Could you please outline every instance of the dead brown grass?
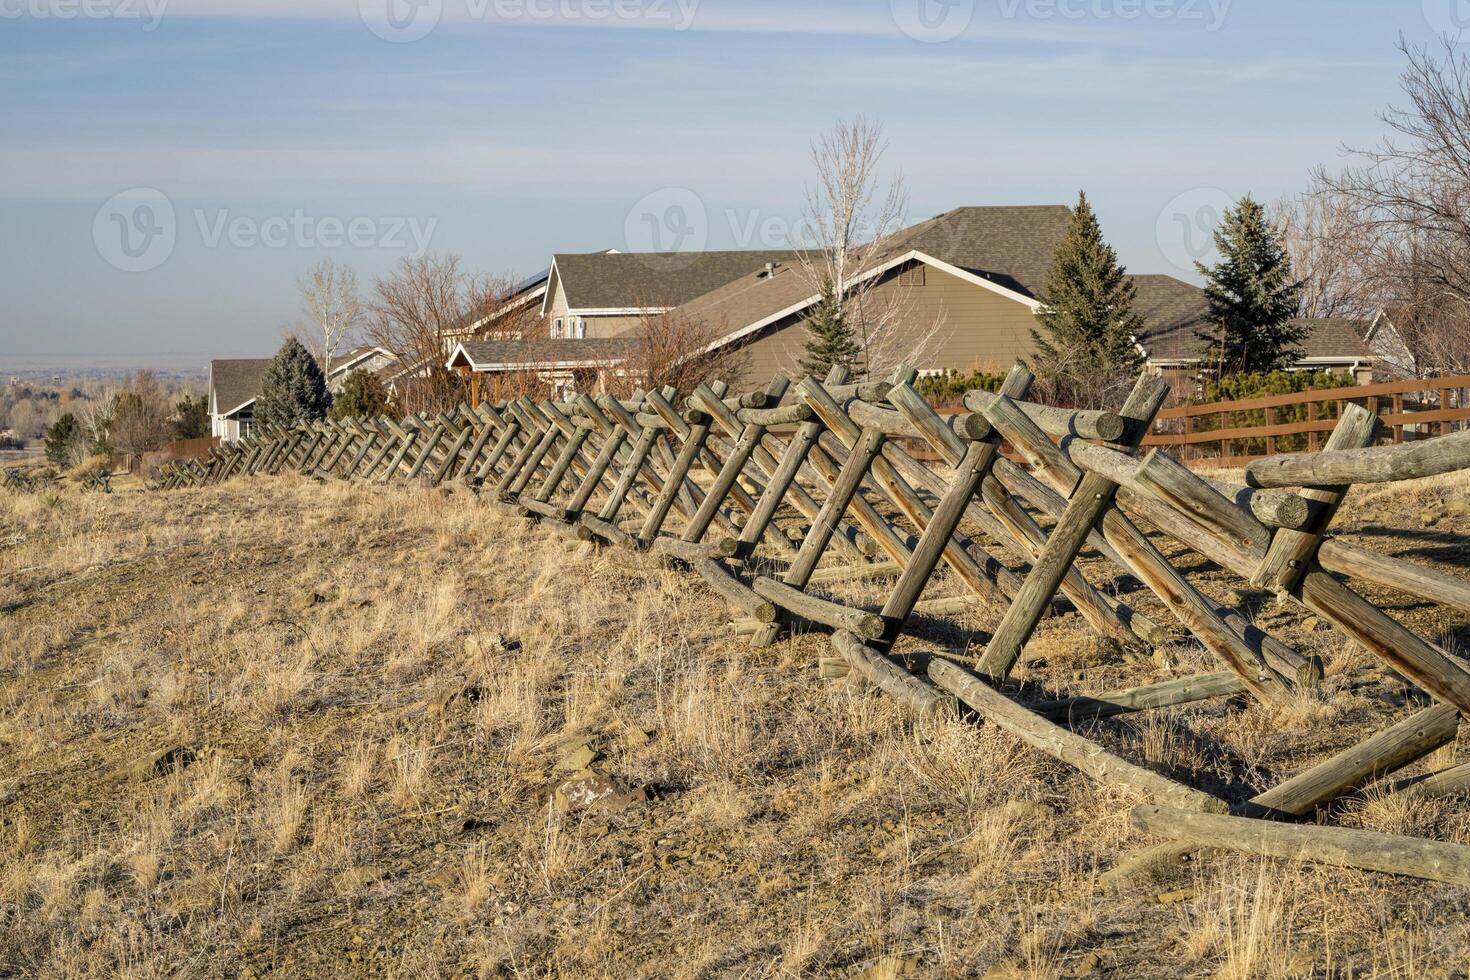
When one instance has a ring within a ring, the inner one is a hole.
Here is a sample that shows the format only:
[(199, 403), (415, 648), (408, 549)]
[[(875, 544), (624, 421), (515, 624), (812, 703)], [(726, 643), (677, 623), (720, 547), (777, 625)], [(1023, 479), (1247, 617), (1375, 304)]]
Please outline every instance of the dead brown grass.
[[(495, 518), (468, 494), (326, 486), (282, 478), (177, 494), (0, 498), (0, 974), (24, 975), (945, 976), (1428, 976), (1464, 968), (1467, 891), (1352, 872), (1222, 857), (1123, 897), (1100, 893), (1096, 873), (1141, 842), (1126, 826), (1132, 793), (1095, 785), (997, 731), (957, 721), (917, 727), (887, 699), (816, 678), (824, 637), (801, 637), (758, 651), (727, 635), (724, 608), (683, 573), (566, 552), (559, 541)], [(1370, 657), (1268, 602), (1256, 604), (1256, 621), (1329, 662), (1325, 691), (1271, 711), (1221, 701), (1097, 724), (1095, 735), (1133, 760), (1237, 796), (1275, 781), (1416, 708)], [(1213, 667), (1196, 647), (1173, 650), (1152, 669), (1096, 643), (1068, 616), (1049, 622), (1028, 655), (1027, 682), (1054, 691), (1099, 690)], [(1470, 841), (1464, 801), (1412, 802), (1370, 794), (1341, 814), (1353, 825)], [(590, 773), (618, 791), (587, 811), (555, 806), (557, 788)], [(1397, 599), (1394, 612), (1452, 638), (1465, 624)], [(1221, 601), (1241, 602), (1232, 585), (1182, 558)], [(960, 625), (983, 631), (994, 617), (981, 609)], [(870, 582), (844, 594), (881, 595)]]

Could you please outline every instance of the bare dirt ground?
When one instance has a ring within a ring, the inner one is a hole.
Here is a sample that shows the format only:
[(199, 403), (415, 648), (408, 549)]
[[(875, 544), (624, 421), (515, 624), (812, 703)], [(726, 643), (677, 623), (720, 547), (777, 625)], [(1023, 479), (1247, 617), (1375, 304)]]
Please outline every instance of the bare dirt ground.
[[(1229, 856), (1193, 863), (1121, 896), (1097, 888), (1098, 872), (1148, 841), (1128, 828), (1129, 793), (1100, 786), (995, 730), (956, 720), (919, 728), (884, 697), (817, 678), (827, 638), (805, 635), (759, 651), (726, 633), (727, 609), (693, 577), (646, 560), (568, 553), (560, 540), (495, 517), (466, 493), (372, 489), (279, 477), (173, 494), (0, 494), (0, 976), (776, 976), (1461, 977), (1470, 961), (1470, 890), (1387, 876)], [(1095, 725), (1095, 736), (1132, 759), (1239, 800), (1418, 708), (1416, 696), (1331, 631), (1172, 550), (1218, 599), (1247, 604), (1258, 622), (1328, 664), (1325, 687), (1280, 710), (1223, 700)], [(1470, 564), (1462, 481), (1359, 493), (1342, 524), (1351, 538), (1413, 560)], [(1071, 614), (1046, 622), (1020, 675), (1035, 691), (1095, 691), (1213, 668), (1197, 648), (1175, 648), (1132, 662), (1093, 640)], [(1370, 794), (1341, 808), (1342, 823), (1470, 843), (1470, 800), (1399, 803)], [(1455, 646), (1466, 622), (1437, 608), (1380, 594), (1373, 596), (1430, 638)], [(983, 643), (994, 614), (980, 609), (906, 645)], [(1416, 768), (1440, 768), (1458, 759), (1452, 744)], [(585, 794), (617, 790), (584, 810)]]

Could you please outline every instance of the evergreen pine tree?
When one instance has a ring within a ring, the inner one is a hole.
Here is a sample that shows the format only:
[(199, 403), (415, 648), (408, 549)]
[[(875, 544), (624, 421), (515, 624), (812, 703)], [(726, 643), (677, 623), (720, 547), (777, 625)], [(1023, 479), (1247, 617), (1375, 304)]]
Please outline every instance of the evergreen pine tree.
[(316, 421), (326, 416), (330, 401), (321, 367), (309, 351), (296, 338), (288, 338), (267, 368), (253, 414), (257, 423), (287, 425)]
[(818, 378), (824, 377), (834, 365), (855, 368), (861, 359), (862, 349), (854, 336), (835, 293), (833, 283), (828, 279), (823, 281), (820, 298), (806, 323), (808, 338), (804, 346), (806, 357), (799, 362), (802, 370)]
[(67, 413), (60, 416), (46, 431), (44, 437), (45, 453), (48, 460), (55, 465), (60, 466), (68, 465), (71, 461), (74, 447), (82, 437), (81, 427), (73, 414)]
[(208, 403), (205, 397), (186, 393), (176, 404), (173, 421), (174, 437), (180, 440), (200, 438), (210, 435), (210, 421), (208, 413)]
[(1208, 346), (1207, 355), (1222, 376), (1242, 372), (1266, 372), (1288, 368), (1301, 356), (1299, 345), (1308, 332), (1307, 324), (1293, 321), (1299, 315), (1302, 283), (1294, 278), (1289, 254), (1282, 233), (1268, 222), (1265, 209), (1248, 195), (1226, 214), (1214, 237), (1222, 260), (1213, 267), (1196, 264), (1207, 280), (1205, 288), (1211, 329), (1198, 335)]
[(359, 369), (349, 373), (333, 398), (329, 417), (335, 420), (350, 418), (375, 418), (389, 413), (391, 398), (387, 389), (376, 375), (370, 372)]
[(1065, 237), (1057, 247), (1038, 297), (1042, 305), (1035, 315), (1042, 329), (1031, 331), (1043, 368), (1072, 375), (1133, 371), (1139, 366), (1139, 355), (1134, 340), (1142, 320), (1133, 310), (1136, 287), (1118, 261), (1115, 250), (1105, 242), (1097, 217), (1083, 191), (1073, 212)]

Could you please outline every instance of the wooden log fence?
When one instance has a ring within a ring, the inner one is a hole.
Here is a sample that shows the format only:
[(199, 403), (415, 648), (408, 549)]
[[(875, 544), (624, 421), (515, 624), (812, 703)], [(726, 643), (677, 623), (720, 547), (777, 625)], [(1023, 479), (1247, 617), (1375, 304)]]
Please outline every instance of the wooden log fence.
[[(1327, 818), (1330, 804), (1373, 783), (1395, 792), (1447, 792), (1470, 785), (1470, 770), (1403, 779), (1393, 774), (1454, 739), (1460, 718), (1470, 710), (1470, 674), (1459, 660), (1398, 622), (1354, 590), (1359, 581), (1470, 613), (1470, 581), (1335, 540), (1329, 527), (1350, 485), (1470, 469), (1470, 433), (1451, 434), (1406, 446), (1374, 446), (1383, 421), (1366, 407), (1348, 403), (1338, 414), (1320, 452), (1252, 464), (1244, 487), (1202, 478), (1159, 449), (1142, 448), (1168, 392), (1160, 380), (1145, 375), (1116, 412), (1074, 411), (1027, 401), (1032, 376), (1018, 366), (997, 393), (971, 392), (963, 399), (968, 415), (943, 416), (912, 387), (914, 371), (902, 367), (889, 382), (853, 384), (842, 369), (740, 395), (717, 383), (701, 384), (684, 399), (666, 388), (621, 400), (606, 396), (458, 407), (440, 415), (259, 427), (247, 440), (162, 468), (158, 489), (175, 490), (291, 471), (313, 478), (460, 488), (513, 520), (531, 522), (582, 545), (644, 552), (691, 571), (732, 609), (731, 632), (765, 646), (794, 631), (832, 634), (820, 674), (881, 690), (910, 708), (921, 723), (960, 716), (992, 723), (1099, 782), (1129, 787), (1151, 801), (1134, 812), (1135, 826), (1172, 841), (1133, 855), (1106, 874), (1113, 885), (1206, 848), (1230, 848), (1461, 881), (1470, 862), (1451, 845), (1361, 835), (1298, 820)], [(1231, 801), (1122, 757), (1095, 738), (1097, 720), (1225, 697), (1277, 704), (1322, 681), (1322, 665), (1209, 597), (1160, 550), (1168, 540), (1333, 626), (1438, 702), (1272, 788)], [(1017, 687), (1010, 676), (1041, 622), (1066, 608), (1130, 657), (1190, 638), (1216, 658), (1216, 671), (1111, 691), (1042, 693)], [(997, 626), (982, 643), (936, 646), (927, 621), (980, 611), (995, 613)], [(1151, 619), (1088, 578), (1084, 566), (1141, 581), (1174, 622)], [(881, 602), (855, 604), (838, 598), (844, 584), (884, 593)], [(1000, 455), (1008, 444), (1022, 462)]]
[[(1189, 461), (1206, 461), (1218, 466), (1241, 466), (1266, 456), (1277, 462), (1292, 449), (1314, 453), (1322, 449), (1324, 437), (1333, 430), (1347, 405), (1354, 404), (1381, 419), (1382, 438), (1399, 445), (1465, 431), (1470, 423), (1470, 375), (1448, 375), (1436, 377), (1406, 380), (1181, 406), (1159, 412), (1156, 431), (1148, 435), (1144, 445), (1170, 448)], [(1304, 484), (1283, 483), (1279, 486), (1299, 486)]]

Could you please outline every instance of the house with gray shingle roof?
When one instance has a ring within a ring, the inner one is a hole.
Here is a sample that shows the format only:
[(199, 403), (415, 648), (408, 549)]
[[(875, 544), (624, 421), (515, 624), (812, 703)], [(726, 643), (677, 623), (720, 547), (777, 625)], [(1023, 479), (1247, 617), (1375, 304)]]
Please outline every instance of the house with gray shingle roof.
[[(922, 371), (1006, 370), (1018, 360), (1033, 357), (1038, 292), (1072, 215), (1067, 205), (960, 207), (890, 235), (856, 276), (873, 299), (898, 312), (893, 347)], [(702, 324), (711, 338), (708, 350), (735, 347), (742, 351), (752, 379), (797, 372), (807, 338), (806, 321), (820, 297), (791, 250), (652, 254), (611, 252), (554, 255), (542, 303), (548, 336), (558, 342), (562, 365), (538, 361), (565, 382), (576, 365), (598, 363), (611, 355), (604, 349), (578, 354), (577, 343), (630, 337), (645, 316), (671, 311)], [(1168, 275), (1134, 275), (1144, 325), (1136, 341), (1147, 364), (1181, 388), (1194, 386), (1205, 361), (1199, 333), (1205, 329), (1206, 300), (1201, 288)], [(1367, 327), (1340, 320), (1313, 321), (1300, 368), (1351, 370), (1365, 378), (1371, 371), (1375, 356), (1363, 339)], [(466, 373), (507, 369), (499, 354), (490, 362), (466, 349), (455, 352), (451, 365)]]
[[(254, 406), (261, 390), (265, 374), (272, 358), (216, 359), (209, 364), (208, 414), (211, 420), (211, 435), (223, 442), (234, 442), (250, 436), (254, 423)], [(396, 363), (395, 355), (381, 347), (364, 346), (352, 349), (333, 358), (327, 378), (328, 390), (335, 392), (350, 373), (356, 370), (380, 372)]]

